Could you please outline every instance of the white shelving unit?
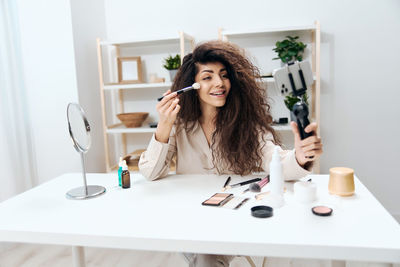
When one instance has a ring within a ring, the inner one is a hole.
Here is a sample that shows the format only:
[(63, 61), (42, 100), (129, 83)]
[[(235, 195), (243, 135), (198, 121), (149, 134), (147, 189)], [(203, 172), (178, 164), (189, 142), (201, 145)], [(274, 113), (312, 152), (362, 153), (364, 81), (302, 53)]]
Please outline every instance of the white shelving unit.
[[(123, 151), (123, 155), (127, 155), (127, 138), (126, 134), (151, 133), (155, 133), (155, 128), (151, 128), (146, 126), (135, 128), (127, 128), (121, 123), (113, 124), (108, 122), (107, 118), (108, 112), (106, 101), (106, 92), (111, 93), (118, 93), (118, 101), (119, 113), (123, 113), (125, 109), (124, 96), (124, 92), (138, 90), (158, 90), (171, 88), (172, 82), (157, 83), (125, 84), (121, 84), (114, 82), (108, 82), (105, 78), (107, 70), (111, 72), (113, 71), (111, 66), (112, 60), (105, 60), (104, 55), (106, 49), (111, 47), (116, 52), (113, 59), (115, 64), (116, 58), (120, 56), (122, 50), (140, 47), (149, 50), (165, 46), (166, 47), (175, 46), (179, 47), (176, 52), (183, 59), (186, 50), (192, 51), (195, 45), (193, 37), (183, 32), (179, 32), (177, 36), (158, 38), (119, 40), (103, 40), (97, 39), (97, 46), (98, 66), (100, 85), (100, 89), (102, 112), (103, 132), (106, 157), (106, 170), (109, 172), (116, 168), (118, 159), (111, 159), (110, 152), (110, 148), (109, 135), (121, 134), (121, 143)], [(187, 50), (187, 41), (191, 47)], [(131, 56), (142, 56), (139, 54), (135, 54)]]
[[(320, 89), (321, 85), (320, 76), (320, 23), (316, 21), (311, 25), (282, 27), (278, 28), (270, 28), (254, 30), (255, 29), (236, 31), (234, 31), (219, 29), (218, 36), (220, 40), (236, 43), (236, 40), (244, 40), (248, 43), (256, 39), (259, 45), (263, 42), (273, 46), (272, 40), (280, 40), (288, 35), (309, 35), (311, 42), (311, 61), (314, 80), (315, 81), (311, 89), (311, 120), (317, 122), (319, 126), (318, 135), (320, 134)], [(282, 131), (291, 131), (290, 125), (285, 125), (281, 126), (275, 126), (274, 129)], [(264, 78), (261, 80), (269, 86), (274, 86), (274, 79), (272, 78)], [(319, 173), (320, 167), (319, 159), (314, 165), (314, 173)], [(240, 46), (245, 49), (247, 47)], [(272, 58), (269, 59), (271, 62)]]

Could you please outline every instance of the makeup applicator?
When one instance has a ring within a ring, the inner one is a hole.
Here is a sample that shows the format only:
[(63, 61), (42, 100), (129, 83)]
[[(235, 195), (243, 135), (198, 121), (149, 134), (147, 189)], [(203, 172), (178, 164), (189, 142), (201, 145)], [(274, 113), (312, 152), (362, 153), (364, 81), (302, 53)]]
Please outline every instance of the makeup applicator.
[(260, 181), (259, 182), (250, 184), (248, 189), (245, 190), (241, 193), (245, 193), (249, 191), (254, 192), (261, 192), (262, 187), (269, 183), (270, 179), (270, 175), (268, 175)]
[[(179, 95), (185, 92), (189, 91), (193, 89), (197, 89), (196, 90), (200, 89), (200, 84), (198, 83), (194, 83), (192, 86), (186, 87), (177, 91), (176, 90), (177, 95)], [(159, 101), (160, 101), (166, 96), (162, 96), (157, 99)]]

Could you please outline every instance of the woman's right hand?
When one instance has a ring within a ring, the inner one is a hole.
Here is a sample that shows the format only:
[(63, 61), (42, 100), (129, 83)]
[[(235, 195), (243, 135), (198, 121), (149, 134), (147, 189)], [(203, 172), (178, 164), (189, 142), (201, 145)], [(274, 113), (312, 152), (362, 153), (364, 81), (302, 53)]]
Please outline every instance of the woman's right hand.
[(178, 112), (180, 111), (179, 99), (176, 92), (171, 93), (171, 91), (169, 90), (162, 95), (166, 96), (156, 105), (156, 109), (159, 115), (159, 120), (155, 136), (157, 140), (164, 143), (168, 143), (169, 136), (173, 125), (177, 117)]

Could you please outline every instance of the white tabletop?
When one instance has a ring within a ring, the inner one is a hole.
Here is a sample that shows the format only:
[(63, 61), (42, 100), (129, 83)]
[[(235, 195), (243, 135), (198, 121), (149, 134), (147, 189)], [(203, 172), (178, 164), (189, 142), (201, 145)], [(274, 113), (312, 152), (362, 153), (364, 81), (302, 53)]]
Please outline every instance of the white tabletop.
[[(286, 184), (285, 206), (279, 209), (274, 209), (274, 217), (263, 219), (255, 218), (250, 215), (250, 207), (264, 203), (254, 199), (254, 193), (239, 194), (247, 187), (236, 188), (229, 191), (239, 196), (248, 196), (252, 199), (238, 210), (217, 207), (201, 206), (202, 202), (216, 192), (220, 192), (227, 176), (190, 175), (174, 175), (151, 183), (138, 174), (131, 175), (132, 188), (123, 190), (116, 186), (117, 180), (116, 174), (87, 174), (88, 184), (104, 185), (108, 192), (97, 198), (86, 200), (69, 200), (64, 196), (67, 191), (82, 184), (82, 175), (78, 173), (63, 175), (6, 201), (0, 203), (0, 241), (39, 243), (161, 251), (180, 251), (202, 253), (263, 256), (310, 258), (388, 262), (400, 263), (400, 226), (356, 177), (356, 193), (353, 197), (342, 198), (329, 195), (327, 189), (328, 175), (309, 176), (318, 186), (318, 200), (311, 204), (301, 204), (296, 202), (291, 191), (292, 184)], [(311, 207), (322, 203), (333, 208), (333, 214), (329, 217), (319, 217), (311, 213)], [(251, 177), (232, 176), (231, 184)], [(268, 184), (263, 190), (268, 190)]]

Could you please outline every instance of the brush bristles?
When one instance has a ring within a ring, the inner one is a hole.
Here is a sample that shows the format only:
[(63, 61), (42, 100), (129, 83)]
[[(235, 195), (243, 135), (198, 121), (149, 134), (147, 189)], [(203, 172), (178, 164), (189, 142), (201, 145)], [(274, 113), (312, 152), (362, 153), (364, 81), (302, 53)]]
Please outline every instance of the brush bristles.
[(200, 89), (200, 84), (199, 83), (195, 83), (192, 85), (193, 89)]
[(231, 189), (231, 186), (228, 185), (228, 186), (222, 188), (222, 190), (223, 192), (227, 190)]

